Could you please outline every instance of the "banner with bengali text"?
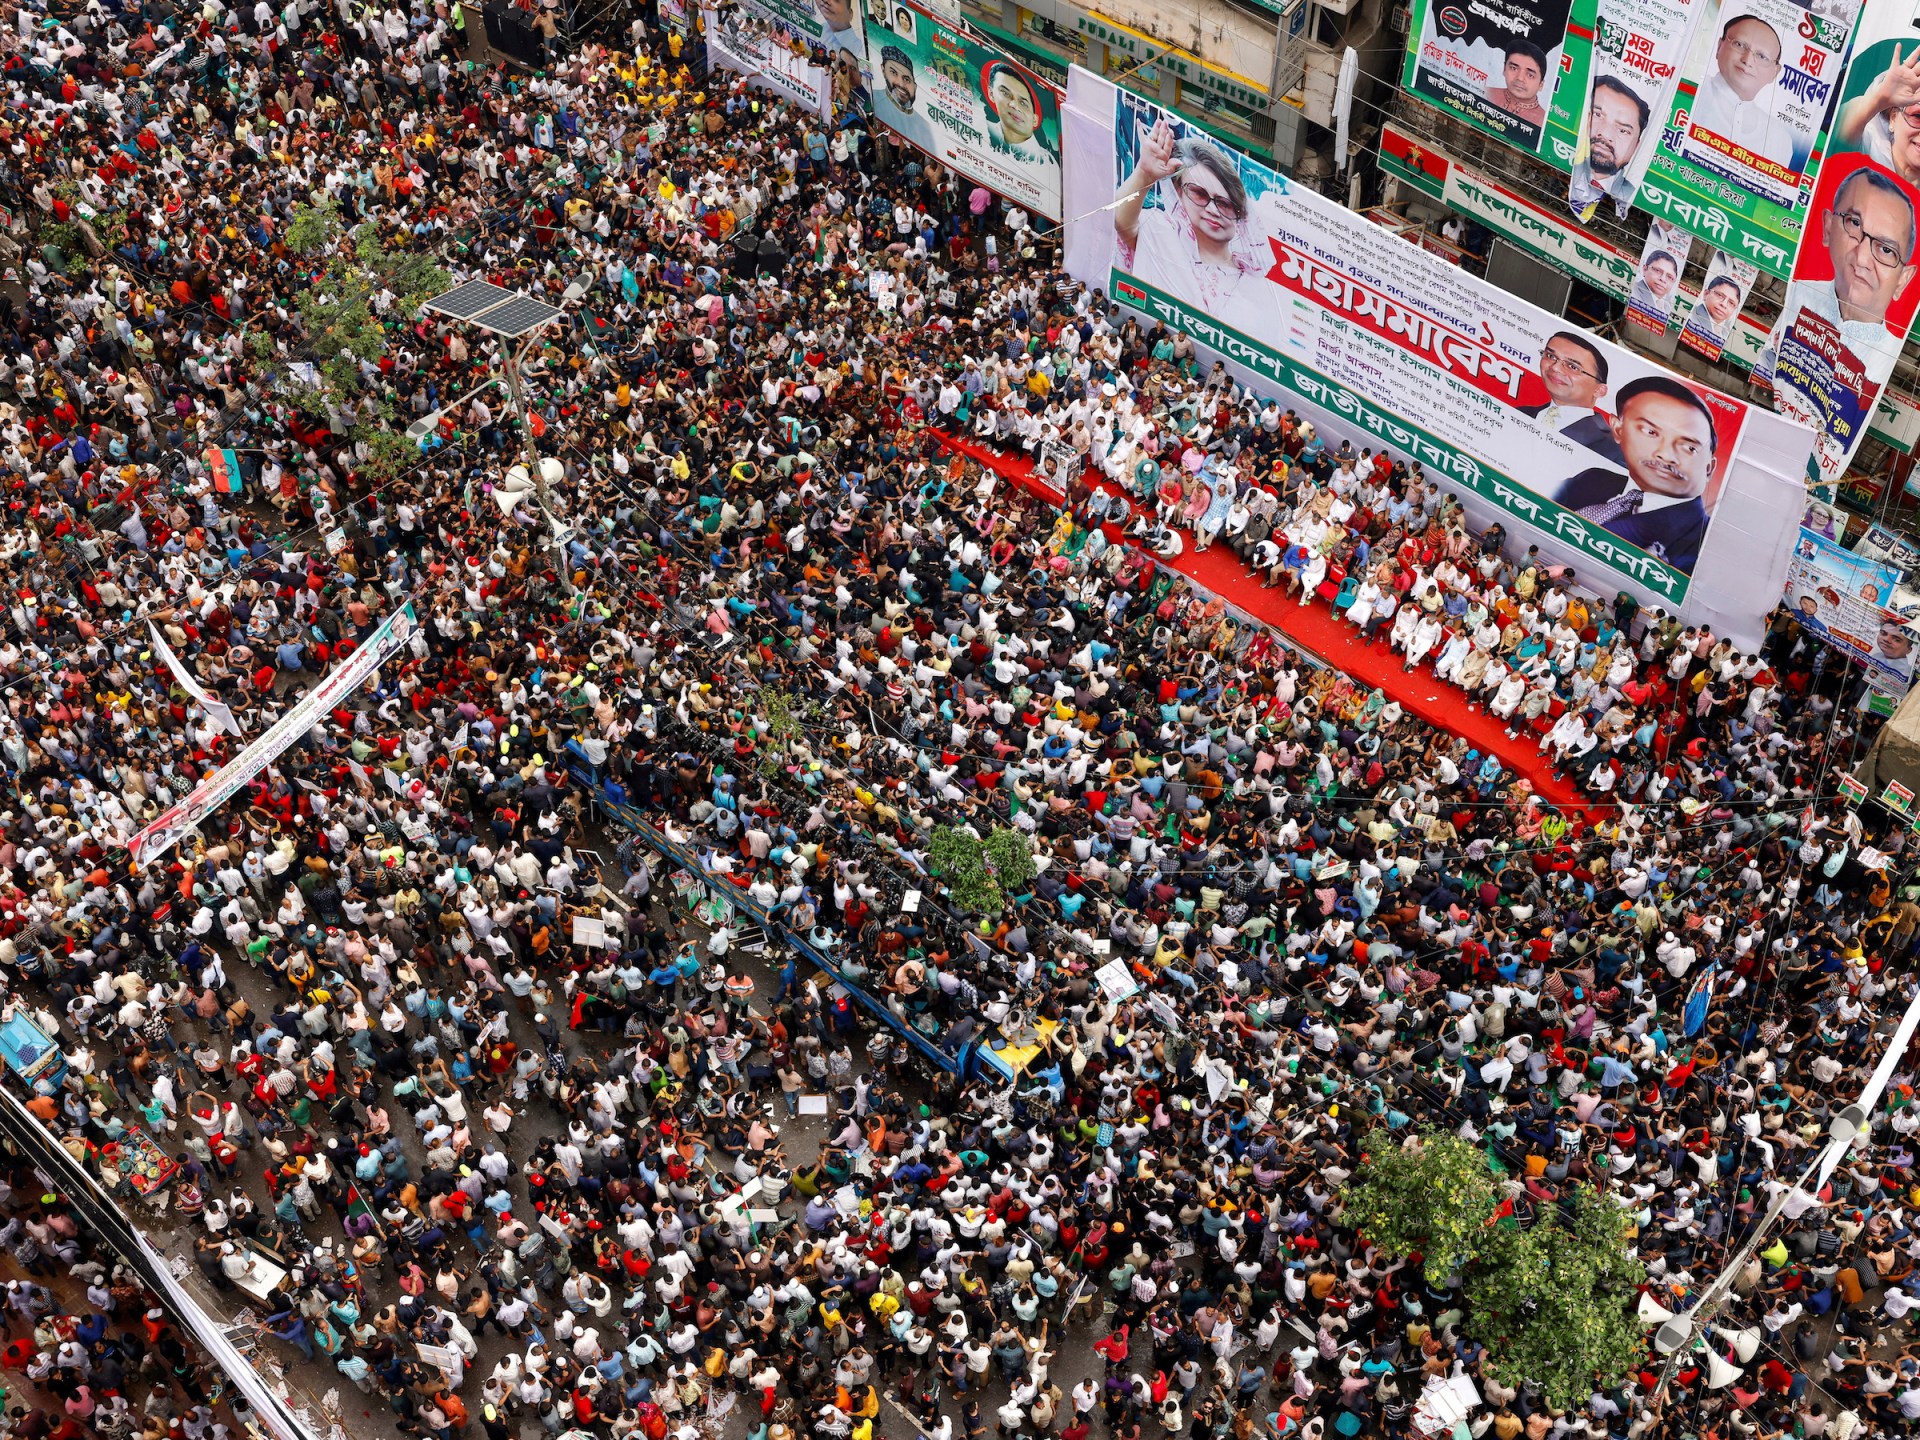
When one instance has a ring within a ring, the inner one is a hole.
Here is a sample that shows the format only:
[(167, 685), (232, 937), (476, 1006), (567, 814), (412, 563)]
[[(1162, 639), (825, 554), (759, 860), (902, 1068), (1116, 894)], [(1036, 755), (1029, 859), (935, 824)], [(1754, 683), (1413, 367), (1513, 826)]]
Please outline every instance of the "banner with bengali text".
[(873, 116), (907, 142), (971, 180), (1036, 213), (1056, 220), (1062, 217), (1059, 94), (1043, 79), (999, 50), (943, 22), (916, 3), (895, 2), (890, 33), (874, 29), (871, 46)]
[[(1631, 203), (1652, 217), (1668, 219), (1767, 274), (1786, 279), (1801, 235), (1805, 204), (1825, 150), (1839, 72), (1861, 7), (1855, 0), (1826, 0), (1804, 7), (1789, 1), (1732, 0), (1703, 25), (1683, 75), (1663, 108), (1650, 112), (1653, 148)], [(1611, 0), (1573, 0), (1558, 51), (1561, 68), (1541, 140), (1534, 144), (1485, 119), (1485, 105), (1465, 102), (1419, 82), (1423, 38), (1438, 27), (1437, 13), (1453, 7), (1453, 0), (1412, 0), (1401, 86), (1424, 101), (1563, 170), (1573, 170), (1594, 66), (1594, 36), (1612, 34), (1623, 46), (1631, 25), (1600, 31), (1603, 9), (1610, 18), (1638, 13)], [(1765, 24), (1780, 38), (1776, 71), (1774, 48), (1755, 23)]]
[(1602, 0), (1596, 18), (1585, 94), (1569, 176), (1569, 207), (1578, 218), (1588, 221), (1605, 202), (1618, 218), (1624, 218), (1649, 167), (1658, 142), (1657, 121), (1668, 112), (1703, 13), (1712, 7), (1712, 0)]
[[(1068, 227), (1069, 272), (1335, 418), (1356, 442), (1384, 444), (1575, 566), (1595, 589), (1626, 588), (1673, 611), (1688, 598), (1751, 413), (1746, 405), (1576, 327), (1414, 247), (1381, 226), (1212, 141), (1176, 116), (1076, 68), (1066, 110), (1073, 220)], [(1771, 595), (1753, 598), (1755, 618), (1776, 603), (1788, 537), (1782, 527), (1778, 557), (1751, 553), (1746, 563), (1770, 579)], [(1779, 431), (1811, 447), (1811, 437), (1773, 420)], [(1797, 490), (1785, 503), (1795, 524), (1804, 498)], [(1717, 585), (1740, 590), (1740, 578), (1721, 576)]]

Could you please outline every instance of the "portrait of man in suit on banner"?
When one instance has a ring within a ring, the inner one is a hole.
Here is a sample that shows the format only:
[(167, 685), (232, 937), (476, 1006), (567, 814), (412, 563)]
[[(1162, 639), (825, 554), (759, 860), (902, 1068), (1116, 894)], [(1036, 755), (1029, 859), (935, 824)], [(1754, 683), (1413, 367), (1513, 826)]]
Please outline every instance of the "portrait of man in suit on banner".
[(1623, 469), (1593, 466), (1567, 479), (1555, 497), (1560, 505), (1648, 552), (1678, 571), (1692, 573), (1710, 520), (1705, 497), (1714, 472), (1718, 443), (1715, 418), (1705, 401), (1677, 380), (1654, 374), (1627, 383), (1617, 395), (1618, 413), (1609, 423)]

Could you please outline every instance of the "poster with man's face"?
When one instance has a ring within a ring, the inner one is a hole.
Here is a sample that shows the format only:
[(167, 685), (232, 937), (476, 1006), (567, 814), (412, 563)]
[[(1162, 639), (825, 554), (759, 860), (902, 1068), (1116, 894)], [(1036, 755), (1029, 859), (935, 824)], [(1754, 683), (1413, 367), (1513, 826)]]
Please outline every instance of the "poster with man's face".
[(1650, 224), (1635, 281), (1628, 298), (1627, 317), (1631, 323), (1656, 335), (1663, 335), (1671, 325), (1680, 290), (1680, 279), (1686, 268), (1691, 238), (1683, 228), (1670, 222), (1656, 220)]
[(888, 26), (872, 25), (868, 31), (875, 118), (909, 144), (1032, 212), (1057, 219), (1060, 213), (1059, 96), (1043, 80), (999, 50), (942, 22), (917, 0), (865, 0), (869, 5), (887, 4)]
[(1718, 361), (1726, 348), (1758, 273), (1756, 265), (1716, 249), (1680, 337), (1682, 344), (1709, 361)]
[(1602, 0), (1596, 15), (1586, 101), (1569, 177), (1568, 207), (1582, 222), (1588, 221), (1603, 204), (1611, 207), (1617, 219), (1626, 217), (1657, 146), (1659, 124), (1667, 113), (1696, 30), (1712, 0)]
[(1420, 8), (1421, 31), (1405, 83), (1417, 94), (1517, 146), (1537, 153), (1544, 140), (1548, 112), (1561, 71), (1569, 7), (1567, 0), (1430, 0)]
[(1800, 623), (1865, 666), (1878, 687), (1902, 694), (1911, 683), (1914, 667), (1914, 634), (1899, 613), (1889, 608), (1902, 573), (1896, 565), (1849, 551), (1818, 529), (1802, 527), (1789, 567), (1785, 600)]
[(1802, 179), (1838, 85), (1847, 27), (1812, 15), (1793, 0), (1735, 0), (1716, 16), (1708, 56), (1687, 109), (1676, 112), (1679, 156), (1688, 163), (1780, 205), (1796, 205)]
[(1806, 232), (1787, 291), (1785, 307), (1754, 374), (1773, 386), (1776, 409), (1818, 431), (1811, 483), (1837, 483), (1871, 420), (1881, 389), (1892, 372), (1920, 300), (1916, 246), (1920, 241), (1920, 191), (1866, 154), (1834, 155), (1823, 165), (1808, 214)]

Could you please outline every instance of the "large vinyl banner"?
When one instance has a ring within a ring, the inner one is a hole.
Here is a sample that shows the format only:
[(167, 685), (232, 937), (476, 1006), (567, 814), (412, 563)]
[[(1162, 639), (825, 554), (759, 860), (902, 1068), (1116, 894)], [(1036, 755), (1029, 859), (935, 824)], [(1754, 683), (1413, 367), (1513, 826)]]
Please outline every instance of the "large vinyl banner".
[(726, 0), (728, 7), (738, 5), (759, 19), (785, 29), (830, 52), (844, 53), (864, 77), (868, 73), (865, 19), (856, 0)]
[(900, 0), (894, 4), (891, 34), (875, 29), (871, 37), (874, 116), (906, 141), (974, 181), (1036, 213), (1056, 220), (1062, 217), (1059, 95), (1038, 76), (997, 50), (948, 25), (917, 5)]
[(1419, 6), (1420, 22), (1411, 35), (1405, 85), (1428, 100), (1533, 153), (1538, 153), (1546, 137), (1548, 112), (1559, 79), (1569, 10), (1568, 0), (1461, 0), (1452, 4)]
[(1773, 383), (1776, 408), (1819, 430), (1814, 481), (1836, 484), (1865, 434), (1920, 303), (1915, 241), (1920, 240), (1920, 24), (1911, 7), (1874, 4), (1865, 10), (1829, 137), (1833, 150), (1821, 173), (1782, 314), (1755, 376)]
[(129, 841), (130, 859), (135, 866), (143, 866), (178, 843), (261, 770), (303, 737), (322, 717), (356, 691), (388, 657), (414, 636), (418, 627), (411, 602), (389, 614), (352, 655), (301, 696), (285, 715), (214, 773), (204, 778), (183, 800), (164, 811)]
[[(1632, 45), (1643, 9), (1624, 0), (1572, 0), (1571, 7), (1540, 3), (1528, 12), (1551, 32), (1513, 33), (1565, 66), (1556, 83), (1549, 81), (1543, 132), (1537, 140), (1490, 112), (1500, 108), (1490, 89), (1510, 90), (1500, 72), (1488, 70), (1484, 51), (1469, 50), (1474, 25), (1460, 0), (1414, 0), (1401, 84), (1424, 100), (1567, 171), (1574, 168), (1595, 67), (1596, 35), (1613, 50), (1603, 69), (1649, 105), (1646, 121), (1618, 90), (1606, 119), (1615, 127), (1609, 148), (1647, 140), (1648, 165), (1631, 203), (1771, 275), (1786, 279), (1800, 238), (1806, 199), (1817, 169), (1859, 0), (1820, 0), (1808, 7), (1791, 0), (1723, 0), (1716, 14), (1703, 13), (1678, 87), (1668, 85), (1663, 103), (1619, 69), (1621, 58), (1649, 53)], [(1455, 77), (1451, 85), (1436, 84), (1431, 76), (1442, 71)], [(1563, 30), (1551, 30), (1556, 13), (1566, 18)]]
[(1798, 621), (1847, 653), (1866, 669), (1876, 690), (1901, 696), (1912, 686), (1914, 636), (1900, 614), (1889, 607), (1902, 576), (1901, 567), (1871, 556), (1854, 553), (1813, 529), (1803, 528), (1789, 569), (1786, 599)]
[(1836, 485), (1872, 421), (1880, 392), (1893, 369), (1920, 301), (1915, 251), (1920, 192), (1867, 154), (1834, 155), (1823, 169), (1783, 310), (1768, 349), (1753, 372), (1756, 381), (1771, 381), (1776, 409), (1818, 431), (1811, 482)]
[(740, 4), (729, 4), (723, 9), (703, 9), (705, 37), (709, 63), (742, 74), (752, 82), (787, 99), (824, 120), (831, 120), (833, 108), (833, 72), (795, 52), (787, 30)]
[[(1343, 207), (1213, 143), (1168, 113), (1076, 68), (1068, 100), (1069, 192), (1068, 269), (1132, 307), (1188, 333), (1253, 377), (1277, 383), (1330, 421), (1333, 434), (1382, 445), (1420, 464), (1481, 514), (1537, 536), (1596, 589), (1624, 588), (1675, 611), (1712, 567), (1717, 516), (1730, 492), (1740, 494), (1740, 566), (1761, 577), (1764, 596), (1748, 604), (1745, 579), (1719, 575), (1741, 593), (1741, 614), (1757, 618), (1777, 601), (1787, 550), (1805, 500), (1795, 470), (1812, 444), (1806, 432), (1587, 334), (1418, 249)], [(1745, 433), (1765, 421), (1769, 474), (1732, 482)]]
[(1699, 20), (1712, 0), (1601, 0), (1597, 17), (1586, 94), (1569, 177), (1569, 206), (1582, 221), (1590, 220), (1603, 203), (1609, 204), (1618, 218), (1625, 218), (1659, 144), (1652, 122), (1669, 111)]

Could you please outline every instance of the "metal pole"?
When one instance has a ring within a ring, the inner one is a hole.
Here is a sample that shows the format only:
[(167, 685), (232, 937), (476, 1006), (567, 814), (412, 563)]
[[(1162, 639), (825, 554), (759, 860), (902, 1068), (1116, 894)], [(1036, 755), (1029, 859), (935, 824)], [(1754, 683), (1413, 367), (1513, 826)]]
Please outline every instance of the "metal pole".
[[(525, 460), (543, 516), (558, 534), (558, 523), (554, 520), (551, 498), (542, 470), (541, 462), (529, 421), (519, 367), (520, 352), (509, 352), (504, 364), (509, 391), (520, 428)], [(557, 567), (563, 592), (572, 595), (573, 588), (564, 540), (557, 542)]]

